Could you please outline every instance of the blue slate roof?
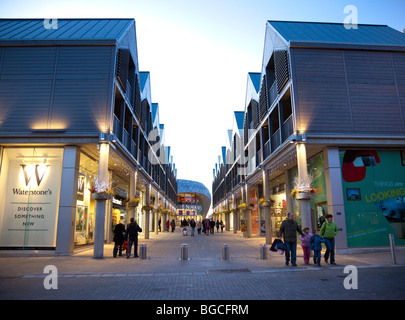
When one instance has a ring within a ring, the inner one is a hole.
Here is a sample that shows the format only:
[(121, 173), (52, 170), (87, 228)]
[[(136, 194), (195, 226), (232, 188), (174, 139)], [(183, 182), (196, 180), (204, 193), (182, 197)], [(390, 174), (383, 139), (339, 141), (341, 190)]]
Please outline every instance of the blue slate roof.
[(253, 84), (256, 91), (257, 92), (259, 92), (260, 86), (261, 77), (261, 73), (257, 73), (249, 72), (248, 75), (250, 77), (252, 84)]
[(239, 129), (243, 129), (244, 117), (244, 111), (235, 111), (234, 114), (238, 128)]
[(134, 21), (134, 19), (58, 19), (58, 29), (47, 29), (44, 25), (44, 19), (0, 19), (0, 40), (96, 40), (119, 39)]
[(394, 45), (405, 46), (405, 34), (402, 33), (386, 25), (380, 25), (358, 24), (358, 29), (346, 29), (343, 23), (330, 23), (308, 22), (282, 21), (273, 21), (271, 20), (267, 22), (288, 42), (292, 41), (311, 42), (350, 44), (373, 45)]

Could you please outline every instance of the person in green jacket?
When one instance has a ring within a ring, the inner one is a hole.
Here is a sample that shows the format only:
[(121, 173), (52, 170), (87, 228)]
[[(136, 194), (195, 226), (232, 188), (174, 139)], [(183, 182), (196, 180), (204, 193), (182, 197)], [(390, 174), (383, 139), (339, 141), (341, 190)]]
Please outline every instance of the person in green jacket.
[(330, 263), (335, 265), (335, 236), (336, 236), (338, 232), (338, 228), (335, 222), (331, 221), (333, 220), (333, 216), (331, 214), (327, 214), (326, 217), (327, 221), (324, 222), (320, 230), (320, 236), (325, 238), (326, 251), (324, 257), (326, 264), (328, 261), (330, 255)]

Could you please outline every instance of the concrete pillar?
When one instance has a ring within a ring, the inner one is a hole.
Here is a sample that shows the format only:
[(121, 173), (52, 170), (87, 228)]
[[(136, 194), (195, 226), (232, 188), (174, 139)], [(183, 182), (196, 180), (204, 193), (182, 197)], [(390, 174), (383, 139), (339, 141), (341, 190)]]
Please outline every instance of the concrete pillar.
[(155, 221), (154, 219), (155, 223), (154, 222), (155, 226), (155, 231), (154, 229), (156, 236), (159, 232), (158, 231), (158, 226), (159, 214), (158, 210), (154, 210), (154, 217)]
[[(136, 196), (136, 190), (137, 180), (138, 170), (135, 170), (130, 179), (130, 200), (134, 199)], [(135, 219), (136, 212), (136, 208), (138, 207), (129, 207), (128, 212), (128, 223), (132, 217)]]
[[(306, 181), (308, 177), (307, 165), (306, 146), (304, 143), (297, 143), (296, 146), (297, 155), (298, 177), (300, 181)], [(309, 198), (307, 199), (300, 200), (300, 213), (302, 224), (302, 228), (311, 226), (311, 219), (310, 202)]]
[(239, 210), (234, 208), (233, 210), (232, 208), (233, 214), (233, 233), (237, 234), (238, 224), (237, 220), (238, 218), (238, 214)]
[[(144, 210), (144, 227), (143, 231), (144, 235), (144, 239), (149, 239), (149, 235), (150, 219), (150, 210), (149, 208)], [(146, 186), (145, 198), (145, 202), (148, 204), (150, 204), (150, 190), (151, 186), (152, 185), (148, 184)]]
[[(103, 258), (104, 244), (105, 223), (106, 209), (106, 199), (100, 199), (96, 201), (96, 213), (95, 218), (94, 241), (94, 250), (93, 254), (94, 258), (99, 259)], [(98, 182), (109, 184), (108, 173), (109, 146), (108, 143), (101, 143), (100, 146), (98, 176)]]
[(56, 254), (61, 255), (68, 255), (73, 252), (74, 241), (76, 206), (77, 197), (78, 175), (80, 156), (80, 152), (78, 148), (74, 146), (67, 146), (64, 148), (63, 159), (60, 195), (58, 221), (57, 225)]
[(342, 180), (340, 164), (339, 149), (336, 147), (330, 147), (324, 149), (323, 153), (324, 159), (325, 176), (328, 208), (328, 213), (333, 215), (333, 221), (337, 224), (339, 232), (336, 237), (336, 250), (344, 253), (347, 249), (347, 234), (345, 217), (344, 198), (342, 184)]
[[(265, 225), (265, 229), (266, 235), (265, 233), (266, 240), (266, 244), (272, 244), (272, 225), (271, 220), (270, 207), (265, 207), (263, 208), (264, 212)], [(266, 170), (263, 170), (262, 173), (263, 187), (263, 191), (265, 199), (270, 200), (269, 178), (267, 172), (266, 174)]]
[(250, 203), (250, 191), (247, 184), (246, 185), (245, 187), (246, 191), (246, 199), (247, 207), (245, 211), (245, 217), (247, 229), (246, 234), (247, 239), (252, 237), (252, 230), (251, 215), (252, 209)]

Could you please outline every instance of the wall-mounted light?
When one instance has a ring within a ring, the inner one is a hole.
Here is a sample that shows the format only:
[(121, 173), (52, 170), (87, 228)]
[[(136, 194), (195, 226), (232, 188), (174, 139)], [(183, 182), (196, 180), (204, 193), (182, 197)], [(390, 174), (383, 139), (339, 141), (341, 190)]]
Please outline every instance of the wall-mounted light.
[(117, 138), (115, 134), (105, 133), (101, 132), (99, 135), (99, 142), (101, 143), (116, 142), (117, 140)]
[(290, 143), (296, 143), (300, 142), (305, 143), (306, 141), (306, 134), (304, 133), (300, 134), (299, 131), (297, 131), (292, 135), (291, 135), (289, 139)]

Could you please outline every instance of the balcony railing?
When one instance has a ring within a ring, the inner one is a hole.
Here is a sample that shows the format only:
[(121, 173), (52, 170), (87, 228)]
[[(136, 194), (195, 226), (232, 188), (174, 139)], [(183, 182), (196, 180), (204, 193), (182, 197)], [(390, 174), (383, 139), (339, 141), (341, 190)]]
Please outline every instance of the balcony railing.
[(279, 128), (272, 136), (271, 139), (271, 148), (273, 152), (281, 143), (280, 139), (281, 131)]
[(123, 132), (122, 142), (125, 147), (129, 150), (130, 150), (130, 136), (128, 132), (124, 129)]
[(270, 140), (269, 140), (264, 144), (263, 151), (263, 162), (270, 154)]
[(278, 94), (277, 91), (277, 85), (276, 81), (274, 81), (269, 91), (269, 108), (270, 108), (272, 104), (276, 99)]
[(113, 132), (116, 136), (118, 139), (118, 140), (122, 141), (122, 134), (123, 128), (121, 123), (118, 118), (114, 114), (113, 127)]
[(293, 133), (293, 126), (292, 115), (290, 115), (287, 119), (282, 125), (282, 141), (284, 141), (290, 137)]

